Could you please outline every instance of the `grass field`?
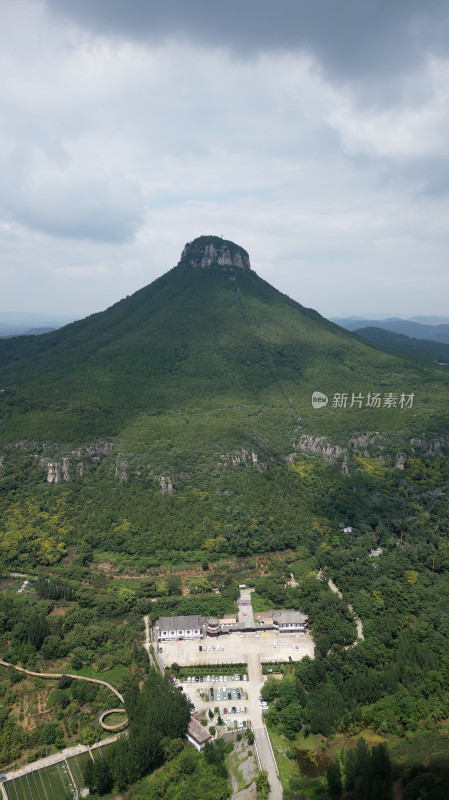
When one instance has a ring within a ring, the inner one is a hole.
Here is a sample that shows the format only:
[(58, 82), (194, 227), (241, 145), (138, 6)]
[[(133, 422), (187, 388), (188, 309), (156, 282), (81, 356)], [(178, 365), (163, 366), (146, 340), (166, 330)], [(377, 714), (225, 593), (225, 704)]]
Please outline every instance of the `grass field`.
[(68, 665), (62, 669), (61, 672), (68, 673), (82, 677), (95, 678), (110, 683), (114, 686), (117, 681), (123, 676), (123, 674), (128, 672), (127, 668), (123, 666), (117, 666), (103, 672), (96, 671), (93, 667), (86, 665), (81, 668), (82, 669), (75, 670)]
[(75, 790), (71, 781), (65, 762), (60, 762), (43, 769), (34, 771), (24, 776), (9, 781), (4, 784), (7, 794), (9, 800), (64, 800), (75, 797)]
[[(61, 761), (56, 764), (31, 772), (24, 776), (8, 781), (4, 785), (9, 800), (67, 800), (72, 800), (75, 796), (75, 788), (71, 780), (65, 761)], [(82, 772), (86, 762), (90, 759), (89, 753), (85, 752), (67, 759), (71, 774), (79, 792), (84, 789), (85, 785)], [(93, 750), (94, 758), (101, 758), (103, 747)]]
[(90, 760), (90, 756), (89, 753), (83, 753), (67, 759), (68, 764), (74, 780), (79, 791), (85, 788), (85, 784), (82, 772), (86, 762)]
[(94, 760), (96, 760), (103, 757), (106, 751), (111, 745), (109, 744), (101, 747), (95, 748), (91, 750)]

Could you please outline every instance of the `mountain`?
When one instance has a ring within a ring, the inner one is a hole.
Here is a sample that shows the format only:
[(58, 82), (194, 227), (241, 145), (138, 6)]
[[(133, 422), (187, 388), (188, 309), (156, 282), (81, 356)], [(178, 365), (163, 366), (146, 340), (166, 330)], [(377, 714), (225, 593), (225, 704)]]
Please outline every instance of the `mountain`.
[(449, 365), (449, 345), (439, 342), (422, 339), (415, 339), (404, 335), (380, 328), (367, 326), (353, 331), (362, 338), (376, 345), (384, 347), (394, 351), (398, 353), (401, 352), (415, 359), (425, 359), (437, 362), (441, 365)]
[(445, 323), (441, 324), (435, 322), (424, 324), (414, 320), (407, 320), (396, 318), (390, 318), (382, 320), (368, 320), (361, 318), (351, 317), (342, 319), (333, 319), (335, 323), (351, 331), (357, 330), (368, 327), (375, 327), (404, 335), (416, 339), (424, 339), (449, 344), (449, 324)]
[(433, 316), (424, 316), (420, 315), (420, 316), (413, 317), (408, 321), (416, 322), (420, 324), (425, 324), (434, 326), (440, 324), (449, 324), (449, 317)]
[[(42, 336), (7, 340), (0, 343), (2, 404), (9, 422), (0, 426), (0, 442), (37, 437), (74, 446), (100, 436), (120, 436), (125, 442), (151, 419), (190, 413), (198, 420), (219, 408), (224, 420), (222, 430), (240, 428), (237, 438), (244, 447), (248, 419), (262, 412), (265, 426), (269, 419), (289, 431), (288, 438), (296, 434), (298, 416), (302, 418), (302, 431), (313, 433), (362, 432), (380, 427), (396, 431), (398, 420), (382, 409), (354, 408), (352, 414), (330, 415), (329, 408), (314, 410), (310, 402), (313, 391), (321, 391), (331, 399), (335, 393), (365, 395), (378, 391), (418, 393), (414, 419), (426, 427), (428, 421), (419, 414), (425, 397), (418, 398), (423, 383), (432, 382), (432, 377), (372, 347), (277, 291), (250, 269), (248, 253), (238, 246), (217, 237), (201, 237), (186, 247), (178, 265), (148, 286), (106, 310)], [(438, 405), (441, 389), (437, 385), (443, 378), (434, 376), (433, 405)], [(411, 421), (403, 414), (407, 427)]]
[[(191, 549), (191, 558), (198, 561), (204, 543), (233, 552), (259, 552), (289, 546), (307, 538), (311, 516), (356, 515), (354, 487), (344, 482), (352, 457), (379, 457), (390, 465), (447, 437), (447, 374), (436, 366), (427, 368), (374, 347), (277, 291), (252, 270), (246, 250), (219, 237), (203, 236), (186, 245), (178, 265), (149, 285), (106, 310), (39, 337), (21, 337), (0, 341), (0, 493), (8, 559), (57, 560), (61, 557), (60, 543), (88, 541), (95, 550), (146, 559)], [(338, 502), (323, 479), (299, 479), (295, 465), (305, 453), (330, 467), (339, 496)], [(19, 546), (27, 530), (30, 540)]]

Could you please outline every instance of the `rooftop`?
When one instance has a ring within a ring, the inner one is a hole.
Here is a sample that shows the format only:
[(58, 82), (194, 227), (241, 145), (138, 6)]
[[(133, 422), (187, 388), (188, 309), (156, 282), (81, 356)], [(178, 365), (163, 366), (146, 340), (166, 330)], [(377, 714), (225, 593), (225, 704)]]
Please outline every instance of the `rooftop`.
[(188, 727), (188, 733), (198, 744), (202, 744), (212, 738), (208, 730), (202, 725), (195, 718), (191, 717)]
[(308, 622), (308, 616), (301, 613), (301, 612), (294, 610), (274, 610), (269, 612), (270, 617), (280, 623), (289, 624), (300, 624)]
[(192, 615), (190, 616), (183, 616), (161, 617), (158, 619), (159, 630), (181, 630), (202, 629), (202, 623), (201, 616), (197, 615)]

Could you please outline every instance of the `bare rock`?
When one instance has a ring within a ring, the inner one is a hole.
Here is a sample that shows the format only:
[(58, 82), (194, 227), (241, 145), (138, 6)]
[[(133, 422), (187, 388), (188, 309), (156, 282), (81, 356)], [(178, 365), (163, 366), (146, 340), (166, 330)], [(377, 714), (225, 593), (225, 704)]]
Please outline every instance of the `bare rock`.
[(251, 270), (249, 255), (246, 250), (232, 242), (216, 236), (200, 236), (191, 242), (186, 244), (181, 255), (179, 266), (184, 266), (206, 268), (217, 266), (225, 268), (236, 268), (244, 270)]

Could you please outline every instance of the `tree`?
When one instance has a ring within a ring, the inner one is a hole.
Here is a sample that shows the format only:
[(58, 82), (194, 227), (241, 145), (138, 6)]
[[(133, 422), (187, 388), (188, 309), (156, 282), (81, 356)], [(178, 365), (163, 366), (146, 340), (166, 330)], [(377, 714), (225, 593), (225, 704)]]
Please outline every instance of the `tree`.
[(169, 596), (182, 595), (182, 582), (180, 576), (172, 573), (169, 573), (166, 577), (165, 581), (167, 593)]
[(49, 629), (45, 615), (35, 612), (30, 615), (26, 624), (27, 632), (27, 638), (34, 647), (38, 650), (40, 649), (45, 639), (49, 633)]
[(329, 765), (326, 771), (326, 776), (328, 784), (329, 791), (333, 799), (337, 799), (341, 797), (342, 791), (342, 782), (340, 762), (338, 760), (333, 763)]
[(267, 800), (270, 792), (270, 786), (267, 771), (263, 770), (257, 774), (256, 780), (257, 800)]

